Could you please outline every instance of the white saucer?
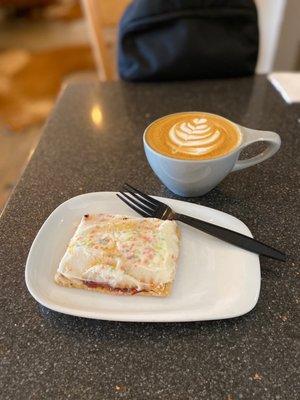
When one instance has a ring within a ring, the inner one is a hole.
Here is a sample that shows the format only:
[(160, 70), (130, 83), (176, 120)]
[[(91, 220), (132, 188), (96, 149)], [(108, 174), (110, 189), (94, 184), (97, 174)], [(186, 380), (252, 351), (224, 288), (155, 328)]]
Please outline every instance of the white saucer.
[[(27, 259), (25, 277), (28, 290), (37, 301), (50, 309), (63, 313), (82, 317), (107, 320), (126, 321), (161, 322), (211, 320), (237, 317), (250, 311), (257, 304), (260, 288), (260, 265), (258, 256), (221, 241), (181, 223), (181, 250), (175, 282), (171, 296), (167, 298), (158, 298), (131, 296), (112, 296), (83, 290), (60, 287), (54, 281), (54, 276), (61, 258), (82, 216), (87, 213), (106, 213), (138, 216), (135, 212), (118, 199), (115, 192), (100, 192), (84, 194), (73, 198), (60, 205), (47, 219), (34, 240)], [(251, 233), (245, 224), (233, 216), (213, 209), (182, 201), (156, 197), (179, 212), (217, 224), (250, 236)]]

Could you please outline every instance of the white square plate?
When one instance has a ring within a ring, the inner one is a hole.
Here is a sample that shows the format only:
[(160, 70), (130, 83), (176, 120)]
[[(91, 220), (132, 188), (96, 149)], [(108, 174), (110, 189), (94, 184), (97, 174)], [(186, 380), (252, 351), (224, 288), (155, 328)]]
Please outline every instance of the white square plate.
[[(162, 298), (131, 296), (112, 296), (84, 290), (60, 287), (54, 281), (55, 272), (70, 240), (82, 216), (87, 213), (100, 213), (123, 214), (131, 216), (138, 215), (118, 199), (115, 192), (100, 192), (84, 194), (70, 199), (59, 206), (47, 219), (38, 233), (33, 243), (27, 259), (25, 275), (27, 287), (31, 294), (38, 302), (52, 310), (72, 315), (89, 318), (109, 320), (126, 321), (161, 322), (207, 320), (230, 318), (242, 315), (250, 311), (257, 304), (260, 288), (260, 265), (258, 256), (221, 241), (186, 225), (180, 223), (181, 234), (180, 255), (176, 277), (171, 296), (167, 298)], [(234, 230), (249, 236), (252, 234), (245, 224), (231, 215), (206, 207), (182, 201), (157, 197), (179, 212)]]

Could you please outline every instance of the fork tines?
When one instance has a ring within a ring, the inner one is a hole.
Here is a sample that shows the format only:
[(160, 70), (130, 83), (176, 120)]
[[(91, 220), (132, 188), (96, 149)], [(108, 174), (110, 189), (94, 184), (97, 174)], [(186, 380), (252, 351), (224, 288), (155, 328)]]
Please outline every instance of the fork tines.
[(146, 194), (126, 183), (124, 187), (127, 193), (123, 192), (123, 191), (116, 195), (120, 198), (120, 199), (126, 203), (127, 205), (140, 214), (145, 217), (153, 217), (160, 203), (156, 200)]
[(137, 196), (143, 199), (144, 203), (145, 201), (149, 203), (151, 204), (149, 205), (155, 205), (157, 206), (161, 204), (158, 200), (155, 199), (144, 193), (138, 189), (135, 188), (127, 183), (126, 182), (123, 186), (125, 190), (126, 190), (132, 194)]

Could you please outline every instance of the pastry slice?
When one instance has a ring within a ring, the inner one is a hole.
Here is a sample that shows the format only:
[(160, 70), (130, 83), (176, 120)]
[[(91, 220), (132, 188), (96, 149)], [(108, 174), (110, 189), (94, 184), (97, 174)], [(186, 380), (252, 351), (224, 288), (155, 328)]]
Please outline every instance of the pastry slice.
[(170, 294), (175, 275), (176, 265), (179, 249), (179, 239), (177, 226), (175, 221), (164, 221), (153, 218), (130, 218), (118, 215), (96, 214), (87, 214), (82, 219), (59, 265), (55, 278), (57, 284), (67, 287), (79, 288), (117, 295), (133, 295), (166, 296)]

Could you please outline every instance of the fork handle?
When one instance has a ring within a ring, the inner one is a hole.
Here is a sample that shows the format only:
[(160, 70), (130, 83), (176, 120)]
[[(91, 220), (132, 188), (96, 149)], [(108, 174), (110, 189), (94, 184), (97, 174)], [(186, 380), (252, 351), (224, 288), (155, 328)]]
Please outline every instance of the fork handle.
[(286, 261), (287, 257), (286, 254), (252, 238), (239, 233), (204, 221), (182, 214), (176, 214), (174, 219), (185, 223), (191, 226), (215, 237), (229, 243), (254, 253), (262, 255), (278, 260), (282, 261)]

